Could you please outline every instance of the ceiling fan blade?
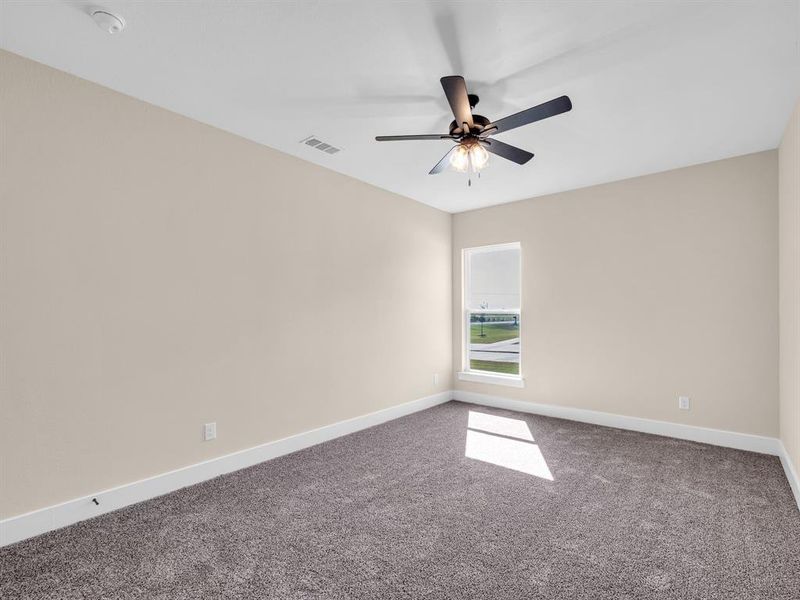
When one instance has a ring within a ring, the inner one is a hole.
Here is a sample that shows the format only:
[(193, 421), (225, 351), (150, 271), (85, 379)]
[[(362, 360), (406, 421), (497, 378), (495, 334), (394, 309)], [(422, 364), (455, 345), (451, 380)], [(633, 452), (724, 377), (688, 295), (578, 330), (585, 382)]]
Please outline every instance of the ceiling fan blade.
[(429, 173), (430, 175), (437, 174), (441, 172), (447, 168), (449, 164), (449, 158), (453, 152), (458, 146), (456, 145), (451, 148), (437, 164), (433, 167)]
[(415, 140), (430, 140), (449, 139), (453, 139), (453, 136), (446, 134), (424, 134), (420, 135), (404, 135), (382, 136), (376, 136), (376, 141), (392, 141)]
[(492, 135), (506, 131), (541, 120), (572, 110), (571, 100), (565, 95), (555, 99), (539, 105), (503, 118), (486, 126), (483, 131), (487, 135)]
[(534, 154), (519, 148), (499, 141), (495, 139), (489, 140), (482, 140), (481, 143), (489, 152), (497, 155), (521, 165), (526, 163), (535, 156)]
[(461, 127), (466, 122), (471, 129), (473, 126), (473, 121), (466, 85), (462, 76), (448, 76), (440, 78), (441, 83), (448, 101), (456, 120), (457, 124)]

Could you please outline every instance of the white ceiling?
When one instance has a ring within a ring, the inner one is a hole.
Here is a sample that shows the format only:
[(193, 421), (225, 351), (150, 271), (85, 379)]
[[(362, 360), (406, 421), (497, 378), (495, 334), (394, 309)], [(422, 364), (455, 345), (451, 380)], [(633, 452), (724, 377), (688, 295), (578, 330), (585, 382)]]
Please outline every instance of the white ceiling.
[[(446, 211), (456, 212), (776, 147), (800, 90), (800, 4), (797, 0), (742, 2), (383, 2), (263, 2), (102, 0), (98, 2), (5, 0), (0, 5), (0, 47)], [(430, 176), (426, 173), (450, 148), (447, 141), (376, 143), (374, 135), (446, 132), (451, 117), (438, 80), (442, 75), (463, 74), (470, 90), (482, 97), (476, 112), (494, 120), (566, 93), (573, 100), (574, 111), (497, 136), (501, 140), (532, 151), (537, 156), (523, 167), (492, 157), (480, 180), (468, 189), (465, 175), (453, 172)], [(127, 29), (115, 37), (101, 31), (87, 14), (92, 5), (111, 10), (127, 19)], [(331, 156), (297, 142), (312, 134), (344, 150)]]

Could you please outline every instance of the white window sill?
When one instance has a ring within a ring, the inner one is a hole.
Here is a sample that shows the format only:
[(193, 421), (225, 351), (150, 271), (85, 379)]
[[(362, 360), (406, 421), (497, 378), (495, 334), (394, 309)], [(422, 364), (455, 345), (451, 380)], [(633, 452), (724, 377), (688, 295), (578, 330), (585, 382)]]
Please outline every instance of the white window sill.
[(457, 372), (457, 378), (462, 381), (468, 381), (473, 382), (494, 384), (520, 388), (524, 388), (524, 379), (520, 377), (516, 376), (471, 372)]

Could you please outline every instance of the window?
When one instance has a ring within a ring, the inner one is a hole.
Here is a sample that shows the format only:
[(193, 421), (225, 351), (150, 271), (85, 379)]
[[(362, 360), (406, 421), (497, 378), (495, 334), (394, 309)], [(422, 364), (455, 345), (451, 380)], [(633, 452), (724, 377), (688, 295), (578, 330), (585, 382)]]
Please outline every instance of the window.
[(520, 247), (519, 243), (464, 249), (464, 312), (465, 338), (464, 369), (459, 375), (460, 379), (508, 383), (515, 386), (521, 383), (520, 361), (520, 318)]

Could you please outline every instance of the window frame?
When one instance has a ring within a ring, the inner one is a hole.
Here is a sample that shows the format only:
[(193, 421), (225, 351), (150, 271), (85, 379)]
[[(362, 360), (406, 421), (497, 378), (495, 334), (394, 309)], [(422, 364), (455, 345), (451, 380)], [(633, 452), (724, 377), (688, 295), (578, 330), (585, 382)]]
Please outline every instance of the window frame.
[[(516, 387), (524, 387), (524, 381), (522, 369), (523, 344), (522, 331), (522, 314), (523, 310), (522, 287), (522, 255), (520, 242), (511, 242), (462, 249), (462, 284), (461, 288), (462, 306), (462, 367), (458, 375), (458, 380), (498, 384)], [(479, 370), (470, 368), (470, 359), (471, 318), (473, 314), (502, 314), (517, 315), (520, 326), (519, 339), (519, 374), (505, 374)], [(474, 309), (469, 307), (469, 296), (471, 289), (471, 258), (477, 254), (500, 251), (516, 249), (519, 253), (519, 309)]]

